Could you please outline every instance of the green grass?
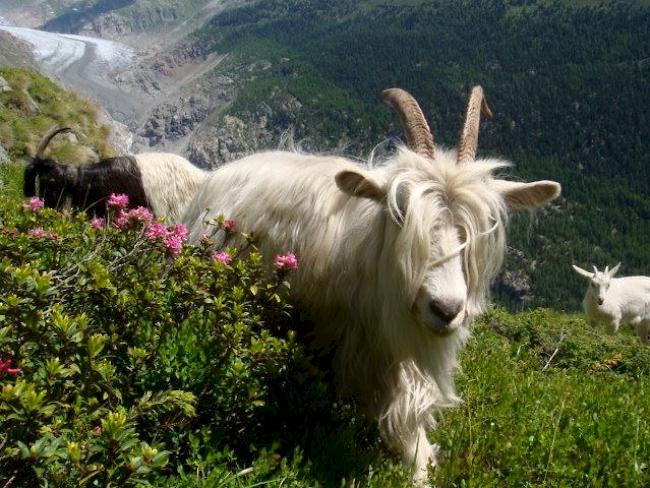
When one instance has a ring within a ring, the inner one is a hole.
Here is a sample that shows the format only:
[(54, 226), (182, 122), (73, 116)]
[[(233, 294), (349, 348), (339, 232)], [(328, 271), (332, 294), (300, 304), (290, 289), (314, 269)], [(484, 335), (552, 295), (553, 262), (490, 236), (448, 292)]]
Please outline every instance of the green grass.
[(33, 155), (43, 135), (54, 126), (69, 126), (83, 136), (77, 145), (67, 142), (65, 137), (58, 137), (52, 144), (53, 155), (65, 163), (75, 163), (74, 156), (78, 153), (73, 147), (82, 146), (90, 148), (100, 157), (113, 156), (113, 150), (108, 143), (109, 127), (98, 123), (99, 109), (91, 102), (80, 97), (73, 92), (62, 89), (49, 79), (26, 69), (21, 69), (2, 67), (0, 73), (12, 87), (11, 91), (0, 94), (0, 142), (11, 158), (17, 161), (28, 155)]
[(514, 315), (498, 310), (488, 313), (476, 327), (474, 338), (463, 353), (462, 370), (458, 375), (459, 390), (466, 403), (459, 408), (445, 414), (433, 438), (442, 445), (446, 459), (436, 474), (438, 486), (527, 486), (641, 487), (650, 484), (646, 463), (650, 453), (649, 392), (650, 354), (628, 330), (612, 338), (586, 324), (583, 318), (539, 309)]
[[(501, 309), (493, 309), (476, 323), (473, 338), (462, 354), (461, 369), (457, 375), (459, 391), (465, 402), (458, 407), (439, 414), (440, 426), (429, 438), (442, 446), (440, 466), (432, 473), (432, 482), (439, 487), (646, 487), (650, 482), (647, 465), (650, 454), (650, 381), (650, 351), (639, 343), (629, 329), (611, 337), (590, 327), (580, 315), (569, 315), (538, 309), (513, 315)], [(279, 487), (406, 487), (410, 485), (392, 458), (381, 451), (363, 451), (365, 444), (354, 441), (355, 427), (348, 427), (347, 433), (336, 431), (322, 438), (318, 449), (305, 450), (300, 455), (283, 460), (269, 478), (268, 464), (257, 465), (254, 472), (237, 476), (235, 471), (224, 472), (218, 468), (205, 476), (185, 475), (177, 478), (169, 487), (219, 487), (230, 488), (251, 487), (266, 479), (262, 486)], [(361, 457), (350, 449), (362, 449)]]

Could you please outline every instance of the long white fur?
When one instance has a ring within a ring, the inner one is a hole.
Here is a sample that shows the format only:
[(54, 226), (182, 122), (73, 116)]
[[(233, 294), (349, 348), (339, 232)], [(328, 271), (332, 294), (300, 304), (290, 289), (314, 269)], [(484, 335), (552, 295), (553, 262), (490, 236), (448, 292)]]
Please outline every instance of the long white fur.
[(198, 190), (200, 184), (204, 182), (210, 173), (197, 167), (182, 157), (171, 153), (141, 153), (134, 156), (141, 173), (143, 186), (152, 211), (156, 217), (162, 216), (168, 224), (180, 223), (183, 214), (187, 206)]
[[(646, 344), (650, 343), (650, 277), (642, 276), (614, 277), (618, 269), (618, 265), (611, 270), (599, 271), (594, 267), (594, 273), (589, 272), (574, 265), (575, 271), (589, 279), (589, 284), (583, 302), (584, 311), (592, 324), (603, 323), (610, 334), (615, 334), (622, 324), (630, 324), (634, 326), (636, 333), (641, 341)], [(602, 304), (598, 302), (600, 297)]]
[[(256, 154), (217, 169), (201, 187), (182, 220), (190, 230), (190, 240), (197, 242), (203, 234), (215, 231), (206, 222), (218, 214), (235, 219), (239, 228), (253, 231), (265, 256), (292, 251), (299, 257), (299, 269), (291, 274), (293, 296), (315, 321), (317, 341), (336, 346), (335, 368), (342, 391), (353, 395), (371, 416), (377, 419), (383, 439), (400, 454), (405, 465), (414, 467), (416, 482), (425, 483), (428, 465), (435, 464), (436, 447), (428, 442), (425, 428), (435, 426), (432, 408), (452, 406), (458, 402), (452, 375), (457, 363), (457, 352), (468, 338), (471, 319), (485, 308), (489, 285), (502, 263), (505, 247), (506, 203), (491, 173), (509, 164), (499, 160), (483, 160), (462, 167), (456, 164), (456, 152), (438, 149), (435, 163), (403, 147), (383, 165), (370, 168), (340, 157), (304, 155), (288, 152), (271, 152)], [(462, 325), (445, 334), (436, 333), (421, 323), (414, 309), (419, 290), (431, 266), (457, 268), (467, 283), (465, 312), (461, 315)], [(352, 196), (337, 188), (334, 177), (344, 170), (360, 172), (386, 192), (386, 202)], [(559, 185), (555, 184), (553, 197), (559, 193)]]

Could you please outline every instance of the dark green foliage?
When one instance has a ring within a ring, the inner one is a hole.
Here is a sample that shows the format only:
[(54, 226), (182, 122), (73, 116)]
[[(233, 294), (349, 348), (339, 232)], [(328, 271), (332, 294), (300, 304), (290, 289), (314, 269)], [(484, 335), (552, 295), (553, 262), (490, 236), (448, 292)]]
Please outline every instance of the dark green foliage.
[[(261, 445), (270, 445), (276, 434), (260, 439), (255, 428), (276, 403), (268, 395), (281, 393), (277, 386), (288, 382), (289, 365), (300, 361), (300, 350), (286, 329), (287, 315), (279, 278), (267, 279), (259, 253), (253, 252), (229, 267), (212, 260), (206, 249), (189, 250), (173, 261), (160, 243), (150, 240), (139, 230), (91, 229), (81, 215), (68, 219), (51, 210), (23, 210), (3, 199), (0, 216), (0, 356), (13, 358), (23, 374), (4, 384), (0, 396), (0, 420), (4, 450), (0, 470), (27, 484), (48, 479), (51, 487), (95, 479), (123, 486), (151, 481), (151, 473), (167, 465), (170, 453), (163, 446), (174, 448), (173, 465), (187, 463), (193, 431), (211, 433), (204, 441), (213, 448), (231, 446), (243, 449), (259, 438)], [(46, 237), (33, 236), (35, 228), (45, 228)]]

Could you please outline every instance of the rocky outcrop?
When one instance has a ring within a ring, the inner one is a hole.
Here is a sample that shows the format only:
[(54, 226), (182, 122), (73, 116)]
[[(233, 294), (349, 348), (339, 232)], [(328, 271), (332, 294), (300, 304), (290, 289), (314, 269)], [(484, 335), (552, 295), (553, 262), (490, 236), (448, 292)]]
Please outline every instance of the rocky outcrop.
[(192, 162), (200, 167), (207, 168), (215, 168), (226, 162), (239, 158), (263, 148), (269, 148), (272, 144), (274, 133), (267, 125), (269, 116), (265, 114), (259, 114), (249, 123), (238, 117), (229, 115), (224, 116), (219, 124), (208, 128), (198, 137), (193, 138), (188, 147), (189, 157)]
[(133, 29), (132, 22), (114, 13), (110, 13), (94, 19), (88, 24), (86, 24), (81, 28), (79, 33), (85, 35), (95, 35), (104, 38), (118, 40), (132, 33)]
[(281, 135), (291, 128), (295, 128), (300, 110), (302, 106), (296, 98), (285, 95), (281, 101), (271, 97), (276, 109), (272, 108), (268, 103), (262, 103), (254, 113), (246, 112), (234, 115), (230, 114), (223, 115), (219, 120), (198, 132), (192, 139), (188, 147), (188, 154), (191, 161), (201, 167), (208, 168), (213, 168), (256, 151), (270, 149), (276, 147)]
[(0, 165), (9, 163), (11, 161), (3, 146), (1, 144), (0, 146)]
[(0, 65), (25, 68), (30, 69), (35, 69), (36, 65), (32, 54), (30, 45), (7, 32), (0, 29)]
[(139, 135), (148, 140), (150, 146), (162, 144), (166, 140), (175, 140), (187, 136), (194, 130), (196, 126), (206, 118), (209, 113), (209, 102), (207, 96), (200, 96), (181, 97), (174, 103), (166, 103), (156, 107), (140, 132)]
[(12, 89), (8, 82), (1, 76), (0, 77), (0, 92), (4, 93), (5, 92), (12, 91)]
[(530, 299), (531, 287), (530, 278), (522, 269), (505, 271), (500, 278), (497, 285), (503, 293), (504, 293), (515, 302), (523, 303)]

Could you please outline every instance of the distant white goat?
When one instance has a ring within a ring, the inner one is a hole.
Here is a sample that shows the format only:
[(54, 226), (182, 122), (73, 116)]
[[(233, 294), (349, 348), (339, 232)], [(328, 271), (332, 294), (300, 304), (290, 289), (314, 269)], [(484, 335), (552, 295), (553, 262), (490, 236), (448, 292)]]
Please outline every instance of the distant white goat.
[(650, 277), (636, 276), (614, 278), (622, 263), (618, 263), (611, 271), (608, 266), (601, 272), (594, 266), (594, 272), (592, 273), (577, 266), (573, 265), (574, 270), (581, 275), (588, 278), (590, 282), (583, 303), (584, 310), (593, 326), (598, 323), (604, 323), (608, 332), (612, 335), (619, 329), (620, 325), (629, 323), (634, 326), (637, 334), (642, 342), (648, 344), (650, 340), (648, 336), (650, 331)]

